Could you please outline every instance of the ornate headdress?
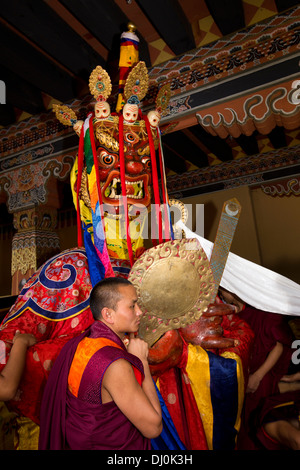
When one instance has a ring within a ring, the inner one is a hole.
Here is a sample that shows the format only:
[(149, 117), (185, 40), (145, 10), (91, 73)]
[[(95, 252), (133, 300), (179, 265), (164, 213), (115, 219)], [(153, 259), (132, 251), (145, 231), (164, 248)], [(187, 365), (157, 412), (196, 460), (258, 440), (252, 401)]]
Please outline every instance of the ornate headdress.
[(148, 90), (148, 72), (144, 61), (140, 61), (131, 71), (127, 77), (124, 89), (124, 95), (127, 101), (127, 103), (139, 105), (142, 100), (145, 96)]
[(90, 75), (89, 82), (89, 88), (91, 93), (97, 101), (106, 101), (110, 95), (112, 90), (111, 80), (108, 74), (101, 66), (97, 66)]
[(171, 84), (167, 83), (160, 88), (155, 101), (156, 105), (156, 112), (157, 110), (162, 117), (166, 112), (169, 102), (171, 94), (170, 85)]
[(74, 126), (77, 122), (77, 117), (76, 113), (72, 109), (65, 105), (53, 104), (53, 106), (52, 107), (55, 113), (57, 118), (63, 125), (70, 126)]

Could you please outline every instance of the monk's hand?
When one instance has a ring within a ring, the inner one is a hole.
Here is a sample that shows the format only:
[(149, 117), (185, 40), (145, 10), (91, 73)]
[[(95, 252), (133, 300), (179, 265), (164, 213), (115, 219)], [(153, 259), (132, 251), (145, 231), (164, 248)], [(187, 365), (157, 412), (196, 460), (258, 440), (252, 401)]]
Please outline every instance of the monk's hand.
[(250, 374), (249, 377), (247, 386), (246, 393), (254, 393), (258, 388), (260, 384), (261, 378), (258, 374), (254, 373), (252, 374)]
[(147, 362), (148, 355), (149, 349), (148, 344), (140, 338), (139, 337), (135, 337), (133, 333), (131, 333), (129, 337), (129, 343), (127, 347), (127, 351), (132, 354), (136, 356), (143, 362)]
[(37, 343), (35, 336), (34, 338), (34, 335), (25, 333), (16, 333), (13, 339), (13, 343), (17, 342), (16, 341), (24, 343), (27, 347), (29, 347)]
[(285, 375), (281, 377), (280, 381), (285, 382), (291, 383), (293, 382), (300, 381), (300, 372), (297, 372), (291, 375)]

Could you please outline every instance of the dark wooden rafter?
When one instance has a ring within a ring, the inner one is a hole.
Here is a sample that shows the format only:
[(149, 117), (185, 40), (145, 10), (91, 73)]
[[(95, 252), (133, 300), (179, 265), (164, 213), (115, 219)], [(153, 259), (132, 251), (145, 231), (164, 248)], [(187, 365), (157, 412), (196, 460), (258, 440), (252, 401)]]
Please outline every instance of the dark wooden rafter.
[(73, 74), (86, 80), (88, 79), (90, 71), (97, 65), (104, 65), (104, 60), (71, 28), (46, 4), (42, 1), (37, 2), (33, 0), (26, 2), (20, 2), (17, 0), (11, 0), (0, 7), (0, 11), (3, 18), (17, 29), (51, 57), (61, 64)]
[(206, 131), (201, 125), (197, 125), (189, 128), (189, 129), (201, 142), (210, 151), (222, 161), (227, 161), (233, 158), (231, 147), (226, 143), (226, 141), (217, 136), (213, 136)]
[(178, 55), (195, 48), (196, 46), (191, 26), (188, 22), (177, 0), (136, 0), (136, 1), (140, 7), (155, 26), (160, 35), (173, 52)]
[(91, 33), (80, 21), (80, 19), (76, 19), (68, 9), (64, 7), (62, 3), (58, 0), (43, 0), (64, 22), (84, 40), (96, 53), (106, 61), (108, 56), (108, 49), (95, 38)]
[(180, 155), (182, 159), (188, 161), (199, 168), (201, 168), (208, 165), (208, 161), (207, 156), (203, 150), (190, 139), (184, 131), (178, 131), (171, 134), (165, 134), (162, 138), (163, 145), (166, 145), (175, 152)]
[(76, 88), (74, 78), (64, 70), (52, 62), (43, 54), (4, 24), (0, 22), (0, 33), (1, 49), (0, 60), (1, 66), (5, 66), (13, 73), (19, 76), (21, 80), (26, 80), (34, 86), (42, 91), (59, 100), (64, 101), (74, 98), (76, 95)]
[(223, 35), (227, 35), (231, 33), (239, 30), (245, 27), (244, 15), (243, 4), (242, 0), (206, 0), (206, 4), (213, 18), (219, 29)]
[(35, 86), (30, 83), (25, 79), (20, 79), (20, 76), (13, 72), (2, 66), (1, 69), (1, 79), (6, 83), (10, 85), (6, 87), (6, 102), (12, 106), (24, 111), (30, 114), (37, 114), (45, 111), (44, 103), (42, 97), (40, 90)]
[(256, 138), (256, 132), (254, 132), (251, 136), (247, 136), (244, 134), (242, 134), (238, 137), (234, 139), (237, 143), (248, 156), (254, 155), (259, 153), (259, 149), (258, 144)]
[(80, 20), (101, 43), (109, 50), (113, 48), (116, 37), (120, 38), (120, 34), (125, 30), (128, 19), (118, 7), (112, 2), (100, 2), (96, 0), (90, 0), (87, 2), (84, 0), (61, 0), (61, 2), (76, 18)]
[(299, 4), (299, 1), (297, 0), (275, 0), (275, 2), (278, 12), (282, 12), (291, 8)]
[[(110, 52), (108, 62), (113, 61), (119, 58), (120, 42), (120, 35), (127, 30), (127, 25), (130, 20), (116, 4), (112, 1), (100, 2), (96, 0), (89, 0), (89, 2), (85, 2), (84, 0), (61, 0), (61, 3), (77, 18), (87, 27), (90, 31)], [(151, 65), (147, 43), (143, 38), (140, 31), (136, 31), (140, 40), (139, 51), (140, 59), (145, 61), (147, 66)]]
[(16, 121), (16, 116), (14, 107), (8, 104), (1, 104), (0, 107), (0, 125), (4, 126), (8, 126), (12, 124)]

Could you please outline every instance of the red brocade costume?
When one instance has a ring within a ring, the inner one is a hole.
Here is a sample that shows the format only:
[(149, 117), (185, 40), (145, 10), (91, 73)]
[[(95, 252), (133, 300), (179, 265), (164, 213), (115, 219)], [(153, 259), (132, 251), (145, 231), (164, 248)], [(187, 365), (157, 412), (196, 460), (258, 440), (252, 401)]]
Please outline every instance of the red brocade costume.
[[(8, 355), (11, 347), (13, 338), (17, 332), (33, 334), (38, 342), (27, 350), (25, 370), (15, 398), (6, 404), (9, 409), (39, 424), (40, 405), (44, 387), (48, 378), (51, 368), (64, 344), (73, 337), (78, 335), (91, 325), (93, 318), (89, 308), (89, 297), (91, 286), (86, 254), (84, 249), (73, 249), (62, 253), (52, 258), (39, 269), (26, 284), (13, 307), (4, 319), (0, 328), (0, 340), (5, 342)], [(0, 364), (0, 371), (4, 368), (5, 364)]]
[[(40, 405), (43, 391), (51, 369), (61, 349), (67, 341), (83, 332), (92, 324), (94, 320), (89, 307), (89, 296), (92, 288), (86, 251), (82, 248), (74, 248), (60, 253), (49, 260), (28, 280), (10, 311), (6, 316), (0, 326), (0, 338), (6, 345), (7, 358), (16, 332), (32, 334), (37, 340), (36, 344), (28, 348), (24, 373), (15, 398), (7, 403), (7, 407), (21, 416), (25, 416), (35, 423), (39, 424)], [(120, 277), (127, 277), (128, 267), (126, 260), (112, 260), (111, 264), (115, 274)], [(0, 362), (0, 371), (4, 368), (5, 363)]]
[[(224, 338), (230, 338), (235, 340), (234, 346), (221, 349), (205, 350), (201, 346), (185, 341), (182, 335), (176, 331), (166, 333), (163, 339), (157, 342), (157, 350), (155, 355), (150, 349), (150, 368), (152, 375), (156, 378), (158, 387), (181, 439), (187, 449), (200, 450), (234, 450), (236, 443), (236, 438), (239, 430), (241, 412), (243, 404), (245, 387), (247, 382), (248, 359), (254, 336), (250, 326), (236, 315), (223, 315), (222, 320), (222, 325), (224, 332)], [(164, 347), (169, 343), (173, 343), (173, 351), (171, 355), (166, 351), (166, 360), (159, 363), (151, 364), (151, 358), (159, 354), (163, 357)]]

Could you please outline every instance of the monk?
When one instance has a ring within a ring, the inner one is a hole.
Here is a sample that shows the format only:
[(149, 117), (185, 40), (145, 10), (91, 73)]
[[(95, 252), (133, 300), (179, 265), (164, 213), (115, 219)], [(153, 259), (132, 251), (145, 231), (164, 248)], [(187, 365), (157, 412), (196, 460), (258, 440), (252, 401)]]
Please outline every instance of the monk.
[(300, 425), (299, 421), (300, 411), (300, 391), (297, 390), (289, 392), (281, 393), (267, 397), (262, 401), (261, 405), (257, 411), (257, 438), (264, 449), (271, 450), (300, 450)]
[(251, 352), (249, 367), (249, 375), (245, 398), (243, 419), (238, 441), (238, 448), (241, 450), (253, 450), (257, 448), (256, 439), (256, 431), (254, 421), (254, 415), (257, 408), (264, 399), (279, 392), (279, 382), (282, 376), (288, 372), (292, 353), (291, 345), (293, 340), (292, 333), (283, 315), (262, 311), (246, 304), (234, 294), (229, 292), (221, 287), (219, 294), (222, 300), (235, 306), (236, 311), (243, 320), (247, 322), (252, 329), (255, 335), (254, 345)]
[[(68, 342), (62, 350), (51, 371), (44, 393), (41, 410), (40, 440), (39, 449), (60, 450), (64, 449), (81, 450), (146, 450), (151, 448), (150, 439), (159, 436), (162, 430), (162, 415), (159, 401), (150, 372), (147, 359), (149, 346), (141, 339), (133, 336), (138, 329), (142, 313), (137, 304), (137, 296), (135, 288), (126, 278), (106, 278), (94, 286), (90, 298), (90, 307), (95, 321), (84, 333)], [(127, 350), (123, 341), (128, 333)]]

